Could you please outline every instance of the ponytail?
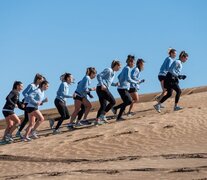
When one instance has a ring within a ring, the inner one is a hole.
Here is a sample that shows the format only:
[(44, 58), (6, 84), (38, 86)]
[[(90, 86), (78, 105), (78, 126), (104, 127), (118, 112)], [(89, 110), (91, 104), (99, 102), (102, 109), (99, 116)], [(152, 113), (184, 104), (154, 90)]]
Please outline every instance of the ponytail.
[(45, 80), (45, 79), (41, 74), (37, 73), (34, 78), (34, 79), (33, 83), (36, 84), (37, 80), (41, 80), (41, 79)]
[(129, 55), (128, 54), (126, 62), (128, 66), (129, 64), (129, 63), (134, 61), (135, 57), (136, 56)]
[(181, 51), (180, 56), (179, 54), (179, 59), (183, 58), (184, 57), (188, 57), (188, 55), (185, 51)]
[(71, 76), (71, 73), (65, 73), (61, 75), (60, 78), (61, 81), (67, 81), (67, 78)]

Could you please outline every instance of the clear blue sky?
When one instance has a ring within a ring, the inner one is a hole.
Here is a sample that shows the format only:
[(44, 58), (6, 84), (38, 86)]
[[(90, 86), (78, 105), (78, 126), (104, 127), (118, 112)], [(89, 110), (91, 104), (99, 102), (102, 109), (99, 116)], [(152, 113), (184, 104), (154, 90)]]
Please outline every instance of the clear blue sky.
[[(115, 58), (120, 60), (124, 67), (127, 54), (133, 54), (138, 58), (142, 58), (146, 60), (145, 69), (141, 75), (146, 81), (141, 87), (140, 93), (147, 93), (160, 91), (160, 86), (157, 76), (160, 67), (167, 54), (167, 49), (171, 47), (175, 48), (178, 53), (182, 50), (186, 50), (189, 54), (189, 61), (184, 64), (183, 73), (187, 75), (187, 79), (179, 84), (183, 88), (206, 85), (206, 73), (207, 63), (205, 57), (207, 50), (207, 13), (206, 9), (207, 5), (207, 0), (128, 0), (105, 0), (103, 1), (95, 0), (0, 0), (0, 61), (1, 65), (0, 76), (1, 91), (0, 92), (0, 107), (2, 108), (5, 102), (5, 98), (10, 91), (15, 80), (19, 80), (23, 82), (25, 87), (33, 81), (34, 76), (37, 72), (42, 74), (50, 81), (50, 86), (46, 94), (50, 101), (41, 108), (54, 108), (53, 102), (60, 83), (59, 76), (65, 72), (69, 72), (73, 74), (77, 83), (85, 74), (86, 68), (90, 66), (96, 67), (99, 73), (105, 68), (110, 66), (112, 60)], [(118, 98), (117, 88), (112, 88), (113, 95)], [(70, 91), (72, 94), (75, 89), (76, 85), (72, 85)], [(67, 104), (72, 104), (74, 100), (70, 99)], [(96, 80), (94, 80), (92, 86), (96, 86)], [(92, 93), (96, 96), (94, 100), (97, 100), (96, 93)], [(21, 110), (16, 112), (21, 115)], [(0, 112), (0, 118), (4, 117)]]

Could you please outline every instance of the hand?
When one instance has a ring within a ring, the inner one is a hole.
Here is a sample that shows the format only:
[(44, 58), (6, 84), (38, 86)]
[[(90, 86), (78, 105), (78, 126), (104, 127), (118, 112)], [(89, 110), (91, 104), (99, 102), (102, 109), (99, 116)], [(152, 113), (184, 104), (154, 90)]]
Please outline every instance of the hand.
[(92, 87), (94, 88), (91, 88), (91, 91), (96, 91), (96, 87)]
[(18, 108), (18, 106), (19, 105), (15, 104), (15, 108)]
[(115, 82), (115, 86), (120, 86), (120, 83), (118, 81), (116, 84)]
[(143, 80), (140, 80), (139, 84), (146, 82), (145, 81), (145, 79), (141, 79)]
[(37, 101), (37, 104), (38, 106), (42, 104), (43, 103), (39, 101), (38, 103)]
[(178, 78), (183, 80), (186, 79), (187, 76), (185, 75), (179, 75)]

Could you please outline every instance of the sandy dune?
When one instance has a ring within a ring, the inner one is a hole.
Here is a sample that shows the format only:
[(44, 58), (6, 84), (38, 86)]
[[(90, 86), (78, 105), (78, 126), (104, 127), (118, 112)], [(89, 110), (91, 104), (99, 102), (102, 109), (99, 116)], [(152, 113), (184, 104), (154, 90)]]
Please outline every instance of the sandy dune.
[[(141, 102), (136, 105), (136, 115), (122, 122), (116, 122), (113, 118), (109, 124), (105, 124), (101, 126), (90, 126), (77, 129), (71, 132), (67, 130), (65, 123), (61, 129), (62, 133), (57, 135), (52, 135), (51, 130), (48, 129), (48, 121), (45, 121), (39, 130), (40, 138), (29, 142), (23, 142), (16, 140), (15, 143), (0, 146), (0, 179), (91, 179), (165, 179), (169, 180), (186, 179), (202, 180), (207, 179), (207, 113), (207, 87), (184, 89), (180, 102), (180, 106), (186, 107), (182, 110), (177, 112), (173, 112), (173, 107), (174, 99), (172, 98), (165, 103), (165, 107), (160, 114), (155, 111), (153, 107), (154, 102), (153, 100), (157, 93), (145, 95), (141, 95)], [(42, 111), (47, 118), (57, 116), (57, 112), (54, 109)], [(94, 102), (94, 110), (90, 113), (89, 117), (95, 117), (98, 106)], [(1, 137), (4, 130), (0, 130)], [(1, 127), (5, 126), (1, 123)], [(107, 115), (112, 115), (111, 112)]]

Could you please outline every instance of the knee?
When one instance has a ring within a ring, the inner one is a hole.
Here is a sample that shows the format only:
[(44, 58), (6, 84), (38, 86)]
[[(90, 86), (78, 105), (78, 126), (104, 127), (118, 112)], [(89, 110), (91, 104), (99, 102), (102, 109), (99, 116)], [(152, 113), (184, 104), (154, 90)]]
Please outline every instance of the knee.
[(136, 103), (140, 100), (137, 98), (136, 98), (132, 100), (134, 101), (132, 102)]
[(21, 124), (21, 120), (18, 120), (16, 124), (16, 126), (20, 126)]
[(43, 122), (45, 120), (44, 117), (42, 117), (38, 120), (41, 122)]

